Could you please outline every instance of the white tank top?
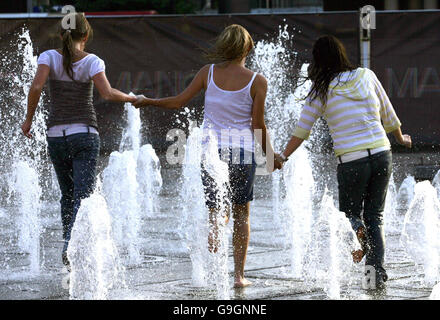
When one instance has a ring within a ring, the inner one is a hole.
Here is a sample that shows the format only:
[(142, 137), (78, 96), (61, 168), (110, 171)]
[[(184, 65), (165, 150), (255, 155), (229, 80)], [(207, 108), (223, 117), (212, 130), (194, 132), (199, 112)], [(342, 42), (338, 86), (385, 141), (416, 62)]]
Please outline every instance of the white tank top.
[(248, 151), (254, 152), (254, 138), (252, 128), (252, 110), (253, 100), (250, 93), (252, 85), (257, 73), (254, 73), (252, 78), (248, 85), (241, 89), (236, 91), (224, 90), (218, 87), (214, 81), (214, 64), (210, 67), (208, 79), (207, 89), (205, 93), (205, 102), (203, 128), (206, 130), (213, 130), (217, 135), (219, 148), (242, 148)]

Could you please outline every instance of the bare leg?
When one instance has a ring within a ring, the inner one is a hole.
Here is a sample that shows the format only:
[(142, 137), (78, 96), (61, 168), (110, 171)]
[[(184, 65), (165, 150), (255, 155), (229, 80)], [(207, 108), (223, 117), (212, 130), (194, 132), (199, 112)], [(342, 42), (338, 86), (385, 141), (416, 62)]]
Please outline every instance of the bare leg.
[[(217, 253), (220, 242), (218, 238), (219, 230), (219, 223), (218, 219), (219, 213), (216, 209), (210, 209), (209, 212), (209, 227), (208, 244), (208, 248), (211, 253)], [(229, 221), (229, 215), (226, 213), (224, 217), (225, 218), (224, 222), (225, 226)]]
[(249, 242), (250, 230), (249, 216), (250, 210), (250, 202), (244, 205), (233, 205), (234, 223), (233, 239), (234, 257), (234, 287), (245, 287), (253, 283), (245, 279), (244, 274), (244, 269), (248, 247)]

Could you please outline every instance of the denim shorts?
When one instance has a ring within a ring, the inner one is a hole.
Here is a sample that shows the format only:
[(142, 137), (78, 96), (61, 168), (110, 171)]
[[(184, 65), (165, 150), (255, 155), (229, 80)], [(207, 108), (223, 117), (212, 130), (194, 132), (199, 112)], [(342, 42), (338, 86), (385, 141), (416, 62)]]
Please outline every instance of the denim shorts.
[[(255, 178), (256, 166), (255, 158), (253, 153), (247, 152), (241, 149), (236, 153), (230, 149), (226, 153), (219, 148), (219, 154), (223, 161), (227, 161), (229, 177), (229, 185), (225, 186), (227, 189), (227, 195), (228, 199), (224, 199), (236, 205), (244, 205), (253, 200), (253, 187)], [(204, 189), (206, 206), (210, 209), (219, 209), (220, 205), (218, 197), (219, 188), (216, 181), (209, 174), (201, 162), (202, 176), (202, 181)], [(234, 154), (239, 154), (240, 158), (236, 161), (234, 161)]]

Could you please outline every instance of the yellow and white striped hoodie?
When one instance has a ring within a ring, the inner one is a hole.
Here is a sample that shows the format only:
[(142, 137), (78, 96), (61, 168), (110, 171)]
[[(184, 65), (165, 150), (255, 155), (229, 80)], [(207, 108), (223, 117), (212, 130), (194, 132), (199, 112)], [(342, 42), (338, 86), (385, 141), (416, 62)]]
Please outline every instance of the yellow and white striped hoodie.
[(366, 68), (359, 68), (342, 73), (330, 82), (327, 99), (327, 103), (323, 105), (318, 97), (313, 100), (307, 99), (301, 114), (294, 136), (307, 140), (313, 125), (318, 118), (322, 116), (327, 121), (334, 146), (336, 156), (356, 151), (391, 146), (386, 134), (399, 128), (401, 124), (385, 91), (373, 71)]

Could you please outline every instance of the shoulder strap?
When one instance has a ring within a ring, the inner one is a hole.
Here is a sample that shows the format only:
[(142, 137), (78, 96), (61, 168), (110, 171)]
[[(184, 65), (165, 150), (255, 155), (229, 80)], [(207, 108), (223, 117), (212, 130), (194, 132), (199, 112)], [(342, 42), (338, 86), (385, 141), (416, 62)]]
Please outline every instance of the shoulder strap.
[(256, 72), (254, 72), (253, 76), (250, 82), (250, 85), (252, 85), (258, 73)]
[(213, 79), (214, 64), (211, 64), (208, 75), (208, 86), (210, 83)]
[(254, 72), (253, 76), (250, 81), (248, 85), (249, 93), (251, 89), (254, 81), (258, 73), (256, 72)]

